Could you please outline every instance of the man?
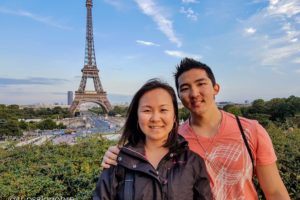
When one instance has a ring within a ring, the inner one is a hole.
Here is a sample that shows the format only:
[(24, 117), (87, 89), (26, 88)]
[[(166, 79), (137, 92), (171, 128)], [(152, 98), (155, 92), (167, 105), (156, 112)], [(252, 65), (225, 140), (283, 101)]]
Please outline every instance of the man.
[[(184, 58), (176, 68), (175, 79), (176, 87), (179, 97), (184, 105), (190, 112), (190, 117), (185, 123), (180, 126), (179, 133), (184, 136), (189, 143), (190, 149), (194, 151), (204, 158), (207, 169), (210, 176), (210, 181), (214, 196), (216, 200), (235, 199), (258, 199), (252, 180), (253, 172), (252, 162), (243, 139), (235, 117), (229, 113), (219, 110), (215, 101), (215, 96), (219, 93), (220, 87), (216, 82), (214, 75), (210, 68), (205, 64), (189, 58)], [(257, 121), (244, 118), (240, 118), (241, 124), (252, 153), (255, 167), (254, 172), (258, 178), (261, 187), (267, 199), (279, 199), (281, 200), (290, 199), (287, 191), (280, 177), (276, 164), (277, 159), (270, 138), (265, 130)], [(112, 146), (106, 153), (103, 159), (102, 166), (107, 167), (111, 164), (115, 164), (116, 155), (118, 152), (118, 148)]]

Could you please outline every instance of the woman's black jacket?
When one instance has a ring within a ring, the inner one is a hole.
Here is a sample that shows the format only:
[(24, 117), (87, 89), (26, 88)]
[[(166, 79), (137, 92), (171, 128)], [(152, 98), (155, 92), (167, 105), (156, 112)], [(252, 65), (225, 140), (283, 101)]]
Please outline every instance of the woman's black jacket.
[(210, 184), (203, 159), (193, 152), (189, 150), (187, 142), (180, 136), (179, 137), (176, 147), (169, 151), (169, 153), (161, 160), (156, 169), (148, 162), (144, 155), (144, 144), (140, 143), (134, 147), (127, 145), (122, 148), (118, 156), (118, 165), (114, 167), (113, 166), (108, 169), (104, 169), (97, 183), (96, 189), (94, 193), (93, 200), (113, 200), (117, 199), (126, 200), (159, 200), (163, 199), (174, 200), (179, 200), (212, 199)]

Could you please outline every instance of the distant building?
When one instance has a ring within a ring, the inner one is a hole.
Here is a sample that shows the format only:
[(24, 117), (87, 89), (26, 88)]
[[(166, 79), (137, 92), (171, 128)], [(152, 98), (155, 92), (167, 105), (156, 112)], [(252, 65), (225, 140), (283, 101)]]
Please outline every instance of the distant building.
[(73, 101), (73, 92), (72, 91), (68, 91), (67, 95), (68, 93), (68, 105), (71, 105)]

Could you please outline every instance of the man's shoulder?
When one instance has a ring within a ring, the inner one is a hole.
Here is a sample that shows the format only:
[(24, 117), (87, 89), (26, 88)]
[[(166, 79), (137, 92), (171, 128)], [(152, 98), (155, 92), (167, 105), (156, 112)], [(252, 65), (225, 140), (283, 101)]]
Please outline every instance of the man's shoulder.
[(190, 131), (189, 132), (190, 129), (189, 120), (184, 121), (180, 126), (179, 125), (178, 132), (179, 134), (184, 136), (188, 134)]
[[(246, 118), (247, 117), (238, 116), (239, 119), (243, 127), (245, 126), (246, 127), (254, 127), (258, 125), (259, 124), (257, 120)], [(233, 114), (225, 111), (222, 111), (223, 115), (223, 116), (225, 119), (227, 123), (237, 123), (236, 115)]]
[[(238, 116), (245, 134), (254, 145), (257, 141), (258, 137), (260, 137), (262, 134), (263, 136), (268, 135), (268, 134), (266, 130), (257, 120), (251, 119), (244, 117)], [(224, 114), (226, 122), (225, 129), (226, 130), (232, 130), (233, 124), (237, 124), (236, 116), (230, 113), (222, 111)], [(235, 125), (237, 131), (241, 132), (240, 131), (237, 127), (239, 126)]]

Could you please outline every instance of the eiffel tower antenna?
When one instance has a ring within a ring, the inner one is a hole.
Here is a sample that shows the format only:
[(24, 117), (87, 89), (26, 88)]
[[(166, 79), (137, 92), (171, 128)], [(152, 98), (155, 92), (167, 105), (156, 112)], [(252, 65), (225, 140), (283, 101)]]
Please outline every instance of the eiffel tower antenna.
[[(106, 92), (103, 89), (99, 76), (99, 71), (97, 67), (95, 54), (94, 43), (93, 33), (92, 12), (92, 7), (93, 5), (92, 0), (86, 0), (87, 15), (86, 34), (86, 40), (85, 53), (84, 66), (82, 70), (82, 76), (79, 88), (75, 93), (75, 97), (70, 108), (70, 112), (74, 114), (77, 108), (81, 103), (92, 102), (100, 105), (104, 112), (108, 114), (108, 111), (112, 109), (110, 102), (108, 100)], [(95, 91), (86, 91), (86, 83), (88, 78), (93, 79), (94, 87)]]

